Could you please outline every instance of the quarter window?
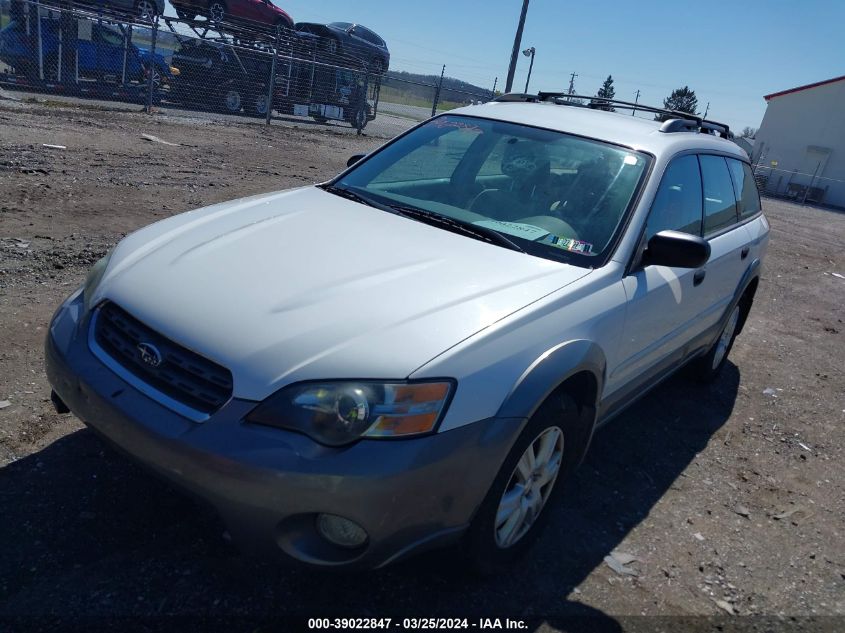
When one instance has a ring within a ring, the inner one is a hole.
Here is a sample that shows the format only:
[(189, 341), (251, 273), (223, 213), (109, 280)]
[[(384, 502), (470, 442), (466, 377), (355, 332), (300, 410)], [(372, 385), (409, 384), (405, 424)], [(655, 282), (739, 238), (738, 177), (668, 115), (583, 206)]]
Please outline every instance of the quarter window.
[(700, 159), (704, 196), (704, 234), (709, 234), (729, 226), (737, 222), (737, 204), (732, 182), (725, 158), (711, 155), (700, 155)]
[(666, 170), (653, 203), (646, 230), (646, 238), (649, 239), (658, 232), (665, 230), (673, 230), (701, 236), (702, 214), (702, 194), (701, 177), (697, 158), (693, 155), (687, 155), (674, 160)]
[(741, 219), (752, 216), (761, 210), (761, 205), (758, 191), (751, 167), (747, 164), (735, 159), (726, 159), (732, 176), (736, 194), (738, 206), (738, 212)]

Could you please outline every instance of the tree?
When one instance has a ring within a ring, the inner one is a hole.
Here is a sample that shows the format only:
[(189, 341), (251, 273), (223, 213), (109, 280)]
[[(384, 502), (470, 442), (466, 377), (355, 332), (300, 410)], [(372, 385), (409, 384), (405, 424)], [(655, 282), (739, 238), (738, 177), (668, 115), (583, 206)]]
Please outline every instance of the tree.
[(743, 128), (743, 129), (740, 135), (739, 134), (740, 138), (746, 138), (753, 139), (756, 135), (757, 129), (752, 127), (747, 126)]
[[(685, 86), (675, 90), (663, 102), (664, 108), (671, 110), (675, 110), (692, 114), (696, 114), (697, 103), (697, 98), (694, 91)], [(672, 116), (659, 114), (654, 118), (659, 121), (665, 121)]]
[[(601, 87), (597, 92), (596, 97), (609, 99), (613, 99), (615, 96), (615, 90), (613, 86), (613, 79), (611, 75), (608, 75), (607, 79), (603, 83)], [(596, 108), (608, 111), (616, 111), (611, 105), (601, 105)], [(594, 99), (590, 101), (593, 104), (602, 103)]]

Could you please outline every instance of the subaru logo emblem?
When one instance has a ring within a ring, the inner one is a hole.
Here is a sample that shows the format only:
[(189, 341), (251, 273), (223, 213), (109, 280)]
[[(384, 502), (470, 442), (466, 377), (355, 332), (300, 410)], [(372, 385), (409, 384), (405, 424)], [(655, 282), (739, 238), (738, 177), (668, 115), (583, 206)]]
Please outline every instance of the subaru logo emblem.
[(142, 342), (136, 346), (140, 359), (145, 365), (152, 367), (158, 367), (163, 360), (160, 352), (152, 343)]

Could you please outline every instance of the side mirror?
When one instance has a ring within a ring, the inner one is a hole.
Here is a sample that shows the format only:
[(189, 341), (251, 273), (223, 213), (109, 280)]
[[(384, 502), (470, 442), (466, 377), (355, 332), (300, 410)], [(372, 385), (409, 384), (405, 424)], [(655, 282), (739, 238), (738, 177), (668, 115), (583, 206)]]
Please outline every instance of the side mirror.
[(643, 264), (648, 265), (658, 265), (671, 267), (692, 268), (698, 268), (702, 266), (708, 261), (711, 251), (710, 244), (701, 237), (675, 231), (666, 230), (658, 233), (649, 240), (644, 255)]
[(347, 167), (351, 167), (352, 166), (358, 162), (366, 156), (366, 154), (355, 154), (357, 155), (352, 155), (347, 161)]

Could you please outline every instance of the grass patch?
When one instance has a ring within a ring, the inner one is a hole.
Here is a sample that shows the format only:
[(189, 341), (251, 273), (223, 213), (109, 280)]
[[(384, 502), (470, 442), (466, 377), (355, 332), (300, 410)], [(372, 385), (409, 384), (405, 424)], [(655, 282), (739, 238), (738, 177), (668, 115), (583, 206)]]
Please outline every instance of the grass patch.
[[(430, 97), (427, 98), (395, 87), (395, 86), (382, 84), (380, 91), (380, 100), (390, 103), (431, 109), (434, 96), (433, 88)], [(438, 104), (438, 110), (449, 110), (465, 105), (457, 102), (450, 102), (441, 100)]]

